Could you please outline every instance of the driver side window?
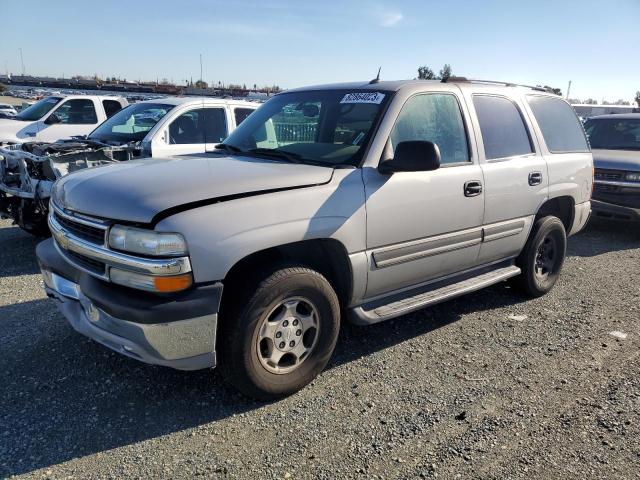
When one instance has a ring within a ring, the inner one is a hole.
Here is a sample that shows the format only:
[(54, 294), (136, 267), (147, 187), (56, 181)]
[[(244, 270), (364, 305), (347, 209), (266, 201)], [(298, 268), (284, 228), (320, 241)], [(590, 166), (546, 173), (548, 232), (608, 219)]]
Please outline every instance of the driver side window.
[(57, 109), (51, 115), (57, 117), (59, 124), (94, 124), (98, 121), (93, 101), (88, 99), (73, 99), (65, 102)]
[(441, 164), (466, 162), (470, 161), (467, 139), (459, 103), (454, 95), (433, 93), (434, 94), (421, 94), (410, 98), (404, 105), (400, 113), (390, 136), (391, 143), (394, 151), (400, 142), (418, 140), (432, 142), (438, 146), (441, 157)]
[(227, 128), (225, 110), (222, 108), (202, 108), (183, 113), (172, 122), (169, 128), (169, 144), (191, 144), (220, 143), (227, 135)]

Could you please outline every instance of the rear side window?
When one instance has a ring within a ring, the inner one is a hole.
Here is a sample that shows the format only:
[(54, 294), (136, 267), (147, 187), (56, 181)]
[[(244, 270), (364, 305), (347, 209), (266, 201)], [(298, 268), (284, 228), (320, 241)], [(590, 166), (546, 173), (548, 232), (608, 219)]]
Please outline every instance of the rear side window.
[(535, 118), (541, 130), (546, 144), (550, 152), (555, 153), (584, 151), (588, 151), (588, 145), (583, 130), (573, 108), (561, 99), (541, 96), (528, 96), (527, 100), (533, 112)]
[(475, 95), (473, 101), (479, 122), (484, 145), (486, 159), (494, 159), (525, 155), (533, 152), (529, 135), (520, 112), (516, 105), (510, 100), (505, 97), (482, 95)]
[(122, 108), (121, 104), (117, 101), (113, 100), (103, 100), (103, 105), (105, 112), (107, 118), (109, 118), (116, 113), (122, 109)]
[(234, 111), (236, 126), (240, 125), (254, 110), (253, 109), (245, 108), (235, 108)]
[(433, 142), (438, 146), (441, 156), (441, 164), (448, 164), (470, 161), (465, 129), (459, 104), (454, 94), (419, 94), (407, 100), (399, 115), (390, 137), (394, 153), (398, 144), (404, 141), (420, 140)]

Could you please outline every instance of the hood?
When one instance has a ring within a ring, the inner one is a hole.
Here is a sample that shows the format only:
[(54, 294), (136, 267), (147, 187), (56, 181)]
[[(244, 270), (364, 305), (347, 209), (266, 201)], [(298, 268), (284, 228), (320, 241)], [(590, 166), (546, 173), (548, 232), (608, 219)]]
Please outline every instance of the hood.
[(333, 172), (332, 168), (299, 164), (283, 163), (253, 158), (217, 155), (198, 156), (137, 160), (78, 171), (57, 181), (52, 196), (57, 205), (70, 210), (96, 217), (149, 224), (157, 214), (166, 210), (191, 204), (255, 195), (274, 190), (304, 187), (326, 183), (330, 180)]
[(594, 167), (596, 168), (617, 170), (640, 171), (640, 151), (636, 150), (610, 150), (594, 149), (592, 151), (594, 162)]
[[(27, 140), (30, 138), (34, 137), (37, 130), (37, 126), (34, 126), (35, 122), (29, 121), (25, 121), (3, 118), (5, 119), (0, 119), (0, 142), (19, 142)], [(27, 133), (32, 134), (34, 135), (27, 135)]]

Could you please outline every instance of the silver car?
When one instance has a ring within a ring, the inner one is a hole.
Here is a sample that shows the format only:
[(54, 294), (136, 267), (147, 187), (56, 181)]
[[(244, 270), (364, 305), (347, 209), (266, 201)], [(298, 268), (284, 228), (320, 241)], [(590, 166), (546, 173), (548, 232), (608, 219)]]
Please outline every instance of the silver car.
[(187, 370), (220, 366), (226, 378), (244, 393), (261, 399), (289, 395), (312, 381), (330, 360), (343, 319), (370, 325), (509, 279), (526, 294), (537, 297), (551, 290), (558, 279), (565, 256), (567, 237), (581, 230), (589, 217), (593, 161), (582, 126), (569, 103), (541, 89), (458, 79), (454, 81), (375, 81), (303, 88), (276, 95), (250, 116), (214, 152), (180, 160), (133, 161), (81, 171), (58, 180), (53, 189), (49, 219), (52, 237), (38, 245), (37, 252), (47, 291), (76, 330), (123, 354), (142, 361)]

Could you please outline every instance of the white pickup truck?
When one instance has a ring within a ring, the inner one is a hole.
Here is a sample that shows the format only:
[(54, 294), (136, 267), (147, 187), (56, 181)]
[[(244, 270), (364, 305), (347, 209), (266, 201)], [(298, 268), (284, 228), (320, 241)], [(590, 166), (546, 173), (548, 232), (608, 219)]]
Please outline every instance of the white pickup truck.
[(117, 112), (85, 137), (59, 141), (54, 143), (25, 142), (6, 148), (0, 148), (0, 217), (9, 217), (24, 230), (37, 235), (48, 235), (46, 218), (51, 187), (56, 179), (74, 171), (120, 161), (149, 157), (165, 157), (186, 154), (197, 154), (212, 150), (228, 136), (232, 131), (261, 104), (254, 102), (214, 98), (168, 97), (133, 104)]
[(123, 97), (107, 96), (81, 95), (69, 95), (67, 96), (49, 96), (28, 107), (10, 119), (0, 119), (0, 145), (21, 143), (29, 141), (52, 142), (73, 136), (88, 134), (108, 118), (129, 104)]

